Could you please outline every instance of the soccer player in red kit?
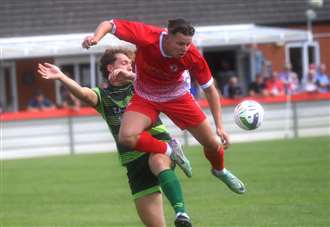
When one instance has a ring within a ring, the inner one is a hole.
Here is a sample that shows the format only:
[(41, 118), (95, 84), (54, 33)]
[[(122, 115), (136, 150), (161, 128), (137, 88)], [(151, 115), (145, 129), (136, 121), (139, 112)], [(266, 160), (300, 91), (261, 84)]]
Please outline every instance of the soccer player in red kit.
[[(159, 152), (164, 153), (170, 156), (173, 151), (173, 144), (163, 142), (152, 137), (146, 130), (154, 123), (161, 111), (167, 115), (180, 129), (187, 129), (197, 140), (203, 146), (205, 155), (212, 167), (211, 173), (225, 183), (231, 190), (242, 195), (246, 190), (244, 185), (237, 177), (224, 167), (224, 148), (229, 147), (229, 137), (224, 128), (222, 123), (220, 99), (208, 66), (205, 60), (192, 41), (195, 30), (188, 22), (183, 19), (170, 20), (166, 29), (142, 23), (119, 19), (114, 19), (100, 23), (94, 34), (85, 38), (82, 44), (83, 48), (88, 48), (98, 43), (106, 34), (110, 32), (120, 39), (136, 45), (136, 68), (135, 93), (123, 116), (119, 136), (120, 143), (132, 149), (150, 153)], [(193, 76), (203, 89), (216, 125), (216, 134), (220, 137), (222, 145), (213, 134), (209, 120), (189, 92), (183, 75), (186, 70)], [(181, 167), (185, 168), (184, 163)]]

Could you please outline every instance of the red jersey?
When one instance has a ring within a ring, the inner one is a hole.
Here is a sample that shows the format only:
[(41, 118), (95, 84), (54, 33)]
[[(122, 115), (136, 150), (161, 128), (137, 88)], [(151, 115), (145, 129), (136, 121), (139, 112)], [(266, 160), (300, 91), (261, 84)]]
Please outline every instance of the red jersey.
[(113, 26), (112, 34), (122, 40), (135, 44), (137, 49), (135, 61), (136, 65), (136, 72), (137, 76), (135, 82), (135, 90), (138, 95), (148, 100), (156, 102), (165, 102), (179, 97), (187, 93), (189, 90), (183, 74), (185, 70), (189, 70), (190, 75), (194, 77), (203, 89), (209, 87), (213, 81), (209, 68), (205, 60), (196, 47), (192, 44), (186, 54), (180, 59), (173, 58), (165, 54), (163, 48), (163, 38), (166, 34), (166, 30), (158, 27), (141, 23), (118, 19), (112, 20)]
[(273, 95), (284, 95), (285, 93), (285, 88), (284, 84), (281, 80), (277, 79), (270, 79), (266, 81), (265, 85), (268, 92)]

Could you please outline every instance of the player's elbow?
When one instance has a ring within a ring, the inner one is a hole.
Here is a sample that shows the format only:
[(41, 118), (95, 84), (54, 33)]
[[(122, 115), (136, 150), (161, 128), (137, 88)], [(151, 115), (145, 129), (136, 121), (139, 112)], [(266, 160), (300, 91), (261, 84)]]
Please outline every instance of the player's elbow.
[(102, 28), (108, 32), (110, 32), (111, 31), (113, 26), (111, 22), (108, 20), (104, 20), (106, 21), (102, 21), (100, 25)]

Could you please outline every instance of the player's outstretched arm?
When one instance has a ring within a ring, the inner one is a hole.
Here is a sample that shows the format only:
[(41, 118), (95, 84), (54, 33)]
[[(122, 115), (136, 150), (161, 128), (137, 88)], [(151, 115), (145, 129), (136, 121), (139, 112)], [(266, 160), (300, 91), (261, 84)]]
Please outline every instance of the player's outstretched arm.
[(204, 88), (205, 95), (212, 113), (212, 115), (214, 119), (216, 127), (216, 132), (219, 137), (220, 137), (221, 141), (224, 146), (224, 148), (228, 148), (230, 144), (229, 137), (229, 136), (226, 132), (223, 126), (222, 118), (222, 114), (220, 100), (219, 93), (213, 83), (211, 86), (205, 89)]
[(91, 89), (87, 87), (81, 87), (78, 83), (67, 76), (56, 66), (49, 63), (45, 63), (43, 64), (38, 64), (38, 72), (44, 79), (57, 80), (61, 81), (69, 90), (72, 94), (82, 101), (93, 107), (97, 106), (98, 98), (95, 92)]
[(83, 48), (88, 49), (92, 46), (97, 44), (107, 33), (111, 32), (113, 28), (113, 23), (112, 25), (111, 21), (106, 20), (108, 21), (104, 21), (99, 24), (94, 33), (92, 36), (88, 36), (83, 40), (82, 45)]

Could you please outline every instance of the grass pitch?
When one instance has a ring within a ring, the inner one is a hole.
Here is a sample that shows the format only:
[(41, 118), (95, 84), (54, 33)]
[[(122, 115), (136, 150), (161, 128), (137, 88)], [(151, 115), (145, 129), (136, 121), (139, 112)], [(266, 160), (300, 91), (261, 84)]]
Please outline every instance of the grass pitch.
[[(181, 181), (185, 196), (186, 205), (192, 218), (194, 226), (203, 227), (215, 226), (220, 227), (280, 227), (330, 227), (330, 145), (329, 138), (322, 137), (233, 144), (226, 154), (226, 167), (232, 171), (246, 183), (248, 190), (245, 195), (237, 195), (228, 190), (226, 186), (211, 175), (208, 164), (201, 151), (200, 147), (190, 147), (185, 150), (193, 165), (193, 178), (187, 179), (178, 168), (176, 171)], [(93, 226), (97, 227), (122, 226), (142, 226), (135, 211), (134, 205), (131, 198), (124, 169), (120, 167), (115, 153), (107, 154), (67, 156), (33, 159), (1, 161), (0, 227), (42, 227), (74, 227)], [(173, 226), (174, 214), (166, 199), (165, 204), (166, 219), (168, 226)]]

